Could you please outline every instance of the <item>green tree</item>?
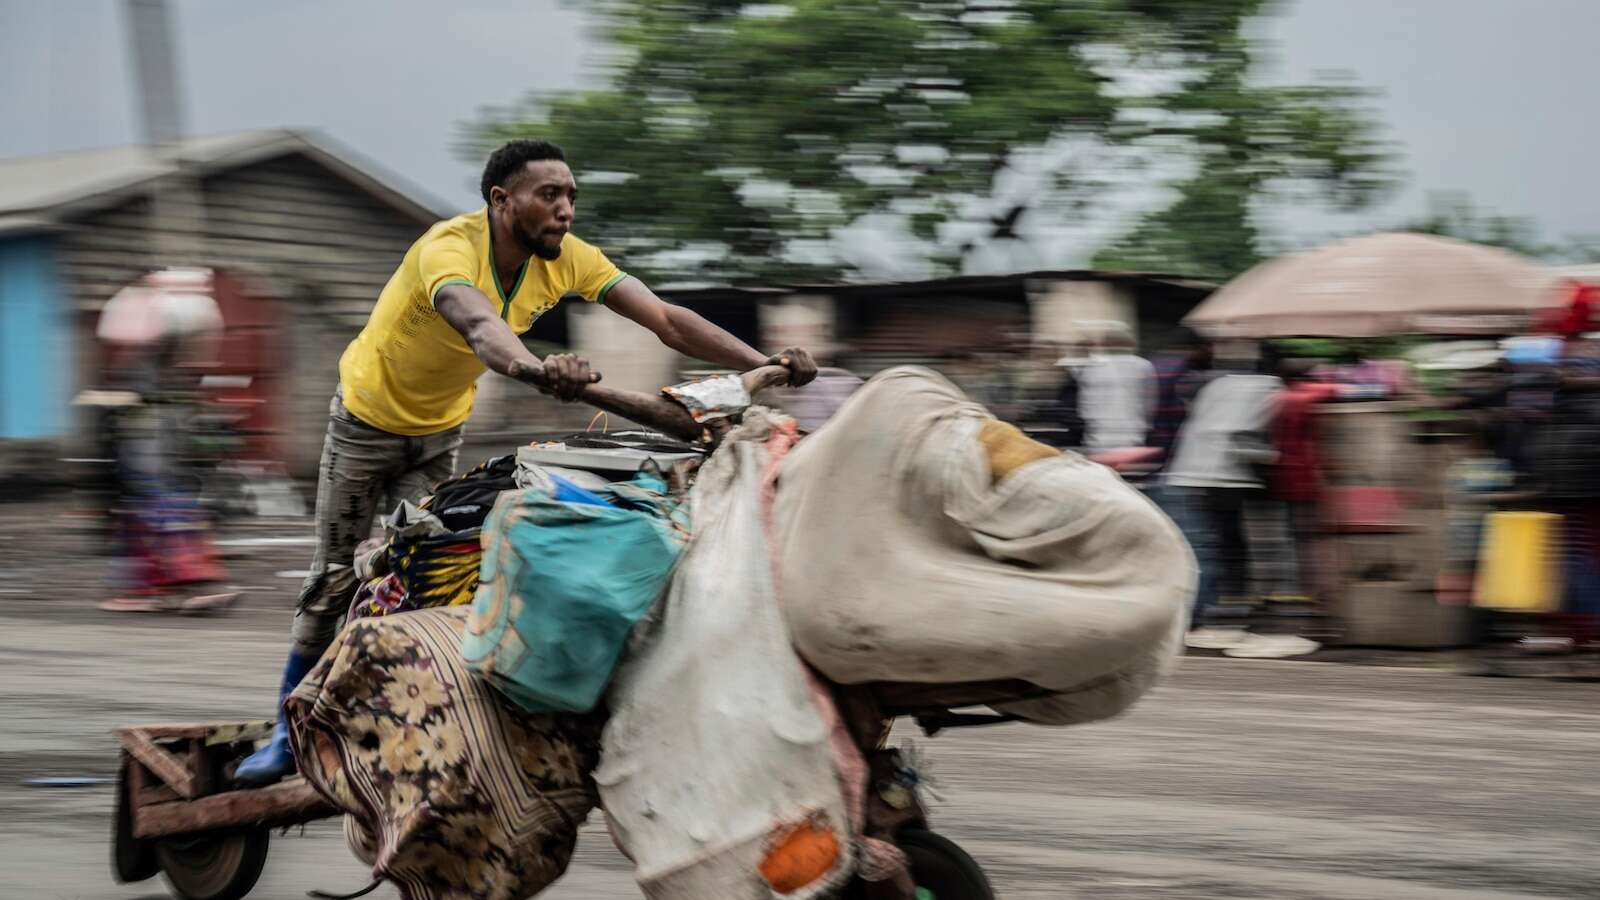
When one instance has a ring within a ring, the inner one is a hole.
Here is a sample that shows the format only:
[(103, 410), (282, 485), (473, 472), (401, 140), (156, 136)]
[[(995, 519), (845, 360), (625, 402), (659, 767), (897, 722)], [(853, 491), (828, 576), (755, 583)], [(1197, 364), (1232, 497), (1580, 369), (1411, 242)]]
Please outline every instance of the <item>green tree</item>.
[[(602, 35), (615, 54), (603, 89), (535, 93), (513, 108), (489, 111), (468, 128), (463, 150), (474, 157), (509, 137), (539, 135), (563, 144), (581, 171), (584, 231), (627, 258), (630, 269), (658, 278), (696, 278), (730, 282), (829, 279), (849, 271), (826, 247), (834, 231), (868, 213), (896, 212), (945, 269), (956, 267), (963, 247), (940, 239), (949, 224), (971, 218), (972, 199), (986, 196), (1011, 152), (1064, 135), (1085, 135), (1114, 144), (1177, 140), (1190, 144), (1199, 169), (1171, 208), (1144, 220), (1104, 258), (1140, 268), (1223, 274), (1249, 264), (1257, 249), (1250, 202), (1275, 181), (1314, 180), (1347, 206), (1366, 202), (1385, 184), (1384, 153), (1349, 88), (1259, 88), (1248, 83), (1250, 47), (1241, 30), (1270, 0), (798, 0), (761, 6), (723, 0), (611, 0), (596, 7)], [(1094, 180), (1058, 173), (1052, 184), (983, 227), (1003, 237), (1022, 215), (1062, 214), (1050, 198), (1077, 192), (1071, 209), (1093, 211)], [(1157, 91), (1129, 92), (1122, 74), (1161, 72), (1171, 84)]]
[(1266, 88), (1249, 86), (1242, 69), (1208, 77), (1166, 99), (1168, 107), (1194, 124), (1173, 129), (1189, 142), (1198, 158), (1197, 173), (1177, 185), (1178, 198), (1166, 208), (1143, 217), (1131, 231), (1096, 254), (1096, 265), (1108, 268), (1177, 272), (1226, 280), (1262, 260), (1261, 238), (1252, 216), (1254, 204), (1267, 198), (1321, 201), (1345, 212), (1365, 208), (1386, 194), (1395, 182), (1390, 164), (1393, 155), (1378, 134), (1376, 120), (1366, 110), (1367, 91), (1345, 86)]
[(1227, 279), (1260, 261), (1262, 247), (1252, 214), (1252, 204), (1269, 197), (1320, 200), (1346, 212), (1366, 207), (1384, 196), (1396, 183), (1391, 146), (1381, 136), (1379, 121), (1370, 109), (1371, 92), (1354, 85), (1333, 83), (1310, 86), (1263, 86), (1252, 81), (1255, 60), (1252, 45), (1242, 32), (1248, 19), (1273, 11), (1272, 2), (1200, 3), (1169, 2), (1198, 18), (1188, 31), (1190, 45), (1185, 64), (1186, 77), (1172, 89), (1152, 98), (1163, 116), (1147, 129), (1149, 133), (1175, 135), (1190, 146), (1197, 160), (1195, 175), (1177, 185), (1178, 197), (1169, 207), (1145, 216), (1133, 229), (1096, 255), (1097, 266), (1181, 272)]

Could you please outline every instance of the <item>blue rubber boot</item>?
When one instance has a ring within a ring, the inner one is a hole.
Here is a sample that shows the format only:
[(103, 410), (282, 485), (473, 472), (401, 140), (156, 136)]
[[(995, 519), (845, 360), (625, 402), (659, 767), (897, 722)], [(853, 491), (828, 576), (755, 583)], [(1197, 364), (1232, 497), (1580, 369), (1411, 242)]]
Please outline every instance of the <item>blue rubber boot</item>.
[(284, 670), (279, 699), (279, 714), (269, 742), (239, 764), (232, 778), (236, 784), (247, 787), (261, 787), (275, 783), (294, 773), (296, 769), (290, 745), (287, 724), (282, 712), (282, 704), (320, 657), (291, 650)]

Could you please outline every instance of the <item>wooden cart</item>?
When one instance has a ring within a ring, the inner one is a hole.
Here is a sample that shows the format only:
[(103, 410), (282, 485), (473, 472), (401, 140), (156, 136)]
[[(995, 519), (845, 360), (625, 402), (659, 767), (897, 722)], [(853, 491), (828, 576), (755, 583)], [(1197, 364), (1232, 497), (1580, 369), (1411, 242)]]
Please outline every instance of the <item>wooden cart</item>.
[(254, 887), (266, 860), (270, 830), (333, 816), (338, 812), (299, 777), (258, 789), (234, 789), (227, 781), (232, 768), (272, 731), (272, 721), (251, 722), (154, 724), (115, 729), (123, 748), (117, 787), (113, 840), (113, 874), (122, 883), (144, 881), (161, 872), (179, 900), (240, 900)]
[[(259, 722), (144, 725), (115, 730), (123, 748), (114, 819), (113, 870), (119, 883), (142, 881), (162, 872), (178, 900), (241, 900), (256, 884), (265, 862), (270, 830), (339, 814), (299, 776), (262, 789), (234, 789), (228, 784), (233, 767), (271, 732), (273, 722)], [(951, 708), (1030, 698), (1044, 693), (1030, 683), (1006, 681), (937, 686), (880, 684), (839, 689), (838, 698), (845, 721), (870, 770), (865, 833), (901, 847), (911, 868), (894, 879), (869, 884), (858, 880), (843, 892), (851, 900), (912, 900), (930, 890), (941, 900), (993, 900), (994, 893), (980, 866), (956, 844), (931, 831), (918, 792), (919, 774), (885, 743), (889, 724), (895, 717), (913, 717), (928, 735), (945, 728), (1010, 721), (1010, 716), (952, 714)], [(686, 409), (660, 397), (590, 385), (582, 398), (589, 404), (684, 440), (710, 442), (732, 423), (722, 419), (703, 426)], [(786, 368), (767, 365), (742, 376), (751, 395), (788, 378)]]

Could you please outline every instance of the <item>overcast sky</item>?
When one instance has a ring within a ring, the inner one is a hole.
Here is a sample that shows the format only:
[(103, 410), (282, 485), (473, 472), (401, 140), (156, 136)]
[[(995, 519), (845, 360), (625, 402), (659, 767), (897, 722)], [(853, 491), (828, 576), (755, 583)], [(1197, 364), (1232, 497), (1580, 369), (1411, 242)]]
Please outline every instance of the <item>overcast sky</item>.
[[(1596, 49), (1600, 44), (1600, 0), (1292, 0), (1286, 13), (1263, 25), (1271, 47), (1265, 78), (1307, 81), (1326, 71), (1348, 72), (1360, 83), (1381, 89), (1383, 118), (1404, 152), (1408, 186), (1382, 209), (1350, 221), (1308, 209), (1284, 210), (1273, 220), (1301, 235), (1397, 222), (1423, 211), (1428, 191), (1467, 190), (1483, 208), (1536, 218), (1546, 237), (1600, 232), (1600, 189), (1595, 185), (1600, 133)], [(198, 135), (253, 128), (295, 127), (319, 129), (455, 210), (476, 205), (476, 167), (454, 156), (460, 124), (482, 106), (511, 103), (530, 88), (594, 83), (596, 43), (575, 0), (276, 0), (270, 3), (175, 0), (188, 132)], [(0, 0), (0, 157), (128, 143), (136, 138), (134, 96), (120, 0)]]

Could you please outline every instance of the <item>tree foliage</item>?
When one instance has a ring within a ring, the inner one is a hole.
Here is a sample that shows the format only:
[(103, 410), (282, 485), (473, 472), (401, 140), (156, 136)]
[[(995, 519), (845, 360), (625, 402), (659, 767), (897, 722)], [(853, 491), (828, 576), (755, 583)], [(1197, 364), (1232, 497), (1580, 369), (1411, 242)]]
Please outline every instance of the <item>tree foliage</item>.
[(1343, 86), (1264, 88), (1247, 84), (1241, 64), (1207, 78), (1168, 100), (1170, 109), (1202, 120), (1182, 130), (1198, 158), (1196, 174), (1178, 185), (1177, 198), (1169, 207), (1146, 216), (1127, 234), (1098, 253), (1095, 262), (1103, 267), (1176, 272), (1226, 279), (1261, 261), (1261, 242), (1253, 214), (1256, 204), (1268, 199), (1319, 200), (1345, 211), (1365, 208), (1394, 185), (1390, 151), (1379, 137), (1375, 120), (1366, 112), (1367, 91)]
[[(1353, 88), (1266, 88), (1251, 83), (1251, 46), (1242, 31), (1269, 0), (798, 0), (761, 6), (720, 0), (612, 0), (596, 7), (602, 36), (613, 51), (604, 88), (580, 91), (535, 91), (514, 108), (489, 111), (469, 127), (463, 150), (474, 157), (509, 137), (539, 135), (563, 143), (581, 178), (583, 229), (648, 276), (735, 282), (831, 279), (849, 271), (829, 245), (837, 230), (870, 213), (895, 213), (946, 267), (957, 267), (961, 250), (937, 240), (949, 224), (973, 216), (971, 199), (985, 197), (1012, 151), (1068, 134), (1129, 146), (1148, 141), (1183, 142), (1197, 163), (1172, 206), (1145, 218), (1103, 255), (1106, 260), (1140, 268), (1224, 274), (1249, 264), (1257, 250), (1250, 203), (1277, 183), (1315, 183), (1345, 207), (1367, 203), (1387, 184), (1386, 153)], [(1024, 214), (1060, 214), (1043, 203), (1048, 193), (1073, 187), (1062, 177), (992, 226), (999, 234)], [(1164, 83), (1152, 91), (1128, 87), (1151, 73)], [(1093, 196), (1073, 208), (1093, 215)]]

